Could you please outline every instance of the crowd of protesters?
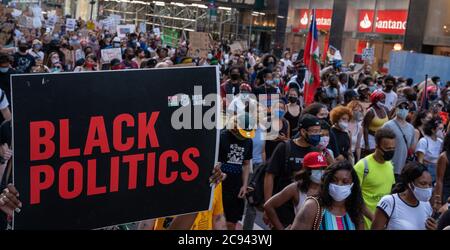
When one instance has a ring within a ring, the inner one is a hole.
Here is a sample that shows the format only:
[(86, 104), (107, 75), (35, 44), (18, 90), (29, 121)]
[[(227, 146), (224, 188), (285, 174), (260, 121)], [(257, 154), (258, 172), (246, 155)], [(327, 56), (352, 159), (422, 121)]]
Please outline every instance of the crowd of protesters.
[[(262, 212), (265, 224), (271, 229), (342, 230), (384, 229), (395, 230), (431, 230), (442, 229), (450, 225), (448, 202), (450, 195), (450, 138), (448, 122), (450, 107), (450, 84), (435, 76), (424, 82), (374, 72), (368, 62), (363, 65), (346, 64), (335, 57), (337, 50), (331, 46), (320, 70), (321, 87), (314, 91), (314, 103), (305, 106), (304, 98), (308, 72), (303, 62), (302, 50), (284, 52), (280, 59), (269, 53), (261, 53), (254, 49), (233, 51), (223, 42), (212, 42), (208, 56), (196, 58), (190, 50), (189, 38), (169, 47), (159, 35), (151, 32), (135, 32), (122, 38), (107, 30), (88, 30), (80, 19), (74, 32), (45, 33), (45, 29), (32, 31), (28, 36), (22, 35), (16, 21), (12, 18), (2, 28), (7, 40), (0, 48), (0, 106), (2, 125), (0, 129), (0, 173), (1, 185), (0, 208), (6, 216), (1, 216), (3, 230), (14, 211), (20, 216), (19, 191), (11, 183), (11, 116), (10, 74), (74, 72), (172, 67), (176, 65), (196, 66), (217, 65), (220, 69), (220, 93), (223, 113), (232, 114), (226, 122), (230, 125), (220, 133), (218, 160), (211, 181), (215, 183), (212, 210), (188, 215), (139, 222), (138, 229), (254, 229), (256, 215)], [(105, 64), (101, 57), (101, 49), (120, 48), (123, 56)], [(264, 112), (275, 121), (270, 128), (258, 125), (258, 112)], [(254, 113), (249, 109), (252, 103), (264, 102), (266, 108), (259, 107)], [(268, 136), (267, 132), (275, 127), (278, 134)], [(243, 127), (237, 124), (249, 124)]]

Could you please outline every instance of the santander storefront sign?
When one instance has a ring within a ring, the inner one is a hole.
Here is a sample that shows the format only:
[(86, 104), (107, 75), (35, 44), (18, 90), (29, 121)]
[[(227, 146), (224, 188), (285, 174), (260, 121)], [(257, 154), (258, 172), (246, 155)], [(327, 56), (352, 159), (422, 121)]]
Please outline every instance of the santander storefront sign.
[[(406, 30), (406, 24), (407, 20), (408, 12), (407, 10), (378, 10), (377, 12), (376, 21), (374, 21), (375, 11), (371, 10), (360, 10), (359, 14), (358, 29), (359, 32), (373, 32), (378, 33), (393, 34), (404, 35)], [(373, 27), (375, 24), (375, 28)]]
[[(330, 30), (331, 26), (332, 16), (332, 9), (317, 9), (316, 12), (316, 16), (317, 28), (319, 29), (326, 30)], [(299, 9), (300, 13), (299, 17), (300, 19), (300, 23), (297, 28), (296, 30), (300, 30), (307, 29), (310, 22), (309, 22), (312, 17), (311, 16), (311, 11), (306, 9)]]

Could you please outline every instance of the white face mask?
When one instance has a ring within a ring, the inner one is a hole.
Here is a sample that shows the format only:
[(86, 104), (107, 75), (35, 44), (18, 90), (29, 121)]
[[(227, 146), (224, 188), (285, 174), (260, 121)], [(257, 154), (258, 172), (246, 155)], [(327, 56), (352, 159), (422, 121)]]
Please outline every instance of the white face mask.
[(348, 129), (348, 124), (349, 126), (348, 122), (344, 121), (339, 121), (339, 123), (338, 124), (341, 129), (346, 130)]
[(331, 183), (330, 182), (329, 189), (329, 193), (332, 198), (336, 201), (339, 202), (344, 200), (351, 194), (351, 190), (353, 186), (353, 182), (351, 185), (342, 185), (342, 186)]
[(417, 200), (424, 202), (428, 202), (430, 199), (432, 195), (432, 188), (421, 188), (417, 187), (413, 184), (412, 183), (412, 187), (414, 187), (414, 189), (411, 188), (411, 185), (410, 188), (412, 189), (413, 193)]
[(249, 93), (242, 93), (241, 92), (240, 97), (242, 101), (246, 101), (249, 100)]
[(322, 172), (322, 170), (312, 170), (311, 173), (310, 180), (315, 183), (317, 184), (321, 184)]
[(443, 130), (442, 129), (438, 129), (437, 133), (436, 134), (438, 138), (443, 139), (444, 139), (445, 136)]
[(318, 146), (317, 147), (322, 150), (323, 150), (328, 146), (330, 138), (329, 136), (321, 136), (321, 138)]

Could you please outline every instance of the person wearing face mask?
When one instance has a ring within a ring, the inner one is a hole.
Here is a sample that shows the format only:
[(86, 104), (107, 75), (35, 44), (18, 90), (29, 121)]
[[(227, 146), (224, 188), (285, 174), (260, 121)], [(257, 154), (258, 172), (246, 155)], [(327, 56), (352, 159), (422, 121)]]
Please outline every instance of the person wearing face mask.
[(390, 76), (386, 76), (386, 77), (384, 80), (384, 87), (383, 91), (385, 95), (385, 104), (384, 102), (385, 107), (388, 109), (389, 113), (393, 108), (397, 101), (398, 96), (397, 95), (394, 90), (394, 89), (396, 85), (396, 80), (394, 77)]
[(370, 98), (371, 104), (364, 117), (363, 123), (362, 125), (364, 129), (363, 131), (364, 141), (364, 149), (363, 156), (367, 155), (374, 152), (375, 146), (375, 133), (389, 120), (387, 107), (386, 109), (384, 105), (385, 99), (385, 94), (381, 91), (376, 91), (371, 94)]
[(13, 56), (14, 59), (12, 67), (15, 68), (17, 74), (29, 73), (31, 72), (31, 68), (36, 65), (35, 64), (35, 60), (33, 56), (27, 53), (28, 48), (28, 44), (24, 41), (20, 41), (18, 45), (18, 52), (16, 52)]
[(139, 67), (137, 63), (133, 60), (135, 58), (135, 54), (133, 49), (131, 48), (126, 48), (124, 55), (124, 59), (121, 63), (121, 64), (124, 68), (125, 69), (138, 69)]
[(293, 66), (293, 64), (291, 60), (291, 55), (289, 51), (285, 51), (283, 54), (283, 58), (279, 60), (282, 62), (283, 62), (282, 75), (286, 75), (287, 71), (287, 68)]
[(392, 130), (396, 136), (396, 149), (393, 157), (392, 162), (394, 166), (394, 172), (396, 181), (398, 181), (401, 172), (407, 160), (408, 159), (412, 160), (414, 152), (414, 141), (415, 132), (414, 128), (411, 124), (406, 121), (409, 111), (408, 101), (405, 97), (400, 97), (397, 102), (395, 112), (395, 119), (389, 121), (383, 125), (383, 128), (387, 128)]
[(330, 110), (337, 106), (337, 105), (341, 103), (340, 95), (340, 91), (338, 78), (334, 75), (330, 75), (328, 78), (328, 81), (329, 85), (325, 87), (325, 90), (326, 96), (328, 100), (328, 107)]
[(121, 48), (121, 41), (119, 37), (114, 37), (112, 41), (112, 47), (115, 48)]
[(268, 54), (270, 55), (266, 55), (262, 60), (264, 67), (265, 67), (271, 71), (273, 71), (275, 67), (277, 64), (277, 60), (275, 56)]
[(300, 116), (302, 110), (299, 104), (299, 99), (298, 101), (299, 95), (299, 90), (296, 88), (290, 88), (288, 92), (287, 97), (289, 103), (287, 105), (287, 111), (284, 117), (286, 118), (286, 119), (289, 123), (290, 131), (290, 135), (294, 135), (295, 134), (294, 130), (298, 123)]
[[(290, 129), (289, 122), (284, 118), (286, 107), (285, 103), (279, 99), (278, 103), (272, 106), (272, 109), (268, 116), (270, 117), (271, 127), (266, 131), (269, 133), (265, 138), (265, 142), (264, 153), (268, 159), (270, 158), (275, 149), (279, 143), (286, 141), (290, 138)], [(277, 133), (270, 134), (273, 131), (277, 131)]]
[(137, 48), (136, 50), (136, 54), (137, 56), (132, 60), (137, 63), (138, 67), (138, 68), (142, 68), (141, 67), (142, 62), (145, 60), (145, 51), (141, 48)]
[(264, 82), (264, 84), (254, 89), (254, 94), (259, 98), (257, 99), (261, 102), (266, 102), (267, 106), (267, 107), (271, 107), (271, 102), (272, 96), (270, 95), (278, 95), (281, 93), (279, 88), (275, 85), (275, 81), (273, 80), (273, 76), (272, 71), (268, 69), (264, 69), (261, 74), (262, 74)]
[(426, 167), (419, 163), (411, 162), (404, 167), (401, 173), (400, 180), (394, 188), (391, 195), (384, 196), (380, 201), (377, 206), (374, 220), (371, 227), (372, 230), (437, 230), (437, 222), (432, 217), (433, 210), (429, 202), (432, 194), (432, 183), (431, 176)]
[(362, 124), (361, 126), (364, 116), (364, 109), (360, 102), (358, 101), (351, 101), (346, 107), (351, 110), (352, 114), (352, 117), (349, 122), (348, 130), (351, 131), (351, 150), (356, 163), (361, 157), (361, 148), (363, 144), (364, 146), (363, 137), (363, 131)]
[(364, 228), (362, 212), (364, 208), (364, 203), (362, 198), (360, 185), (358, 182), (358, 177), (350, 162), (346, 161), (338, 161), (325, 169), (322, 178), (322, 183), (320, 192), (318, 197), (308, 197), (304, 203), (304, 205), (297, 214), (291, 229), (294, 230), (363, 230)]
[(381, 128), (375, 133), (376, 148), (375, 152), (369, 155), (357, 162), (354, 167), (357, 174), (365, 204), (365, 208), (364, 213), (365, 217), (365, 228), (369, 230), (376, 207), (382, 197), (391, 193), (392, 187), (395, 182), (394, 169), (391, 161), (394, 155), (396, 148), (396, 136), (394, 132), (388, 128)]
[(330, 143), (330, 138), (331, 128), (328, 122), (324, 121), (325, 120), (320, 120), (321, 132), (321, 136), (319, 144), (318, 143), (317, 148), (322, 154), (325, 157), (328, 164), (329, 165), (333, 164), (335, 161), (334, 154), (332, 150), (328, 148), (328, 147)]
[[(306, 155), (311, 152), (317, 151), (316, 147), (319, 145), (321, 137), (321, 128), (319, 119), (313, 115), (305, 114), (299, 119), (298, 130), (300, 134), (298, 138), (289, 140), (283, 143), (279, 143), (275, 149), (270, 159), (268, 159), (266, 171), (264, 179), (264, 200), (267, 201), (275, 194), (279, 192), (293, 182), (293, 175), (302, 169), (303, 160)], [(276, 209), (276, 211), (279, 219), (284, 228), (291, 224), (295, 216), (293, 204), (287, 203)], [(265, 220), (268, 222), (266, 216)]]
[(74, 72), (92, 71), (96, 71), (97, 69), (97, 61), (96, 57), (92, 54), (86, 56), (86, 58), (83, 65), (75, 67)]
[(11, 103), (11, 98), (10, 93), (11, 95), (10, 80), (10, 75), (16, 73), (16, 71), (11, 67), (11, 63), (10, 56), (6, 54), (2, 53), (0, 53), (0, 89), (1, 89), (5, 92), (8, 102)]
[(419, 140), (425, 136), (424, 129), (425, 125), (428, 121), (432, 119), (433, 116), (432, 115), (428, 110), (422, 110), (416, 114), (412, 124), (415, 129), (415, 140), (414, 144), (417, 144)]
[(60, 58), (57, 52), (51, 52), (48, 57), (47, 66), (51, 73), (55, 73), (64, 72), (63, 67), (61, 63)]
[(331, 130), (334, 134), (336, 136), (336, 140), (337, 144), (340, 154), (336, 156), (336, 160), (350, 160), (350, 162), (353, 162), (353, 157), (351, 149), (351, 137), (352, 132), (348, 130), (349, 126), (349, 122), (352, 116), (351, 110), (346, 107), (342, 106), (338, 106), (331, 110), (330, 114), (330, 118), (332, 126)]
[(442, 133), (443, 127), (442, 120), (438, 117), (433, 117), (425, 124), (423, 129), (425, 136), (418, 141), (415, 152), (418, 162), (424, 164), (428, 169), (432, 177), (433, 183), (436, 181), (436, 168), (438, 159), (441, 152), (443, 141), (442, 139), (438, 137), (438, 133)]
[(219, 154), (218, 161), (220, 163), (222, 172), (227, 174), (227, 178), (222, 182), (223, 206), (227, 223), (228, 230), (235, 230), (237, 222), (242, 219), (244, 208), (244, 199), (247, 191), (253, 148), (252, 138), (255, 136), (255, 119), (246, 113), (232, 117), (229, 121), (227, 128), (221, 131), (220, 136)]
[(258, 104), (256, 100), (256, 96), (253, 95), (251, 86), (249, 84), (243, 83), (239, 86), (239, 94), (234, 97), (230, 104), (227, 108), (227, 113), (230, 115), (235, 115), (246, 112), (250, 113), (253, 117), (257, 117), (257, 106)]
[(39, 40), (35, 39), (32, 44), (32, 48), (28, 50), (28, 53), (36, 59), (34, 60), (41, 59), (43, 62), (44, 58), (44, 52), (40, 51), (42, 50), (42, 44)]
[(418, 110), (417, 98), (417, 94), (414, 89), (415, 88), (409, 87), (407, 87), (403, 89), (403, 94), (406, 99), (407, 99), (408, 103), (409, 114), (406, 120), (410, 123), (413, 119), (414, 115)]
[(319, 195), (321, 180), (323, 171), (328, 165), (325, 157), (319, 152), (311, 152), (304, 156), (302, 169), (295, 175), (295, 182), (289, 185), (269, 199), (264, 205), (264, 211), (272, 226), (272, 229), (279, 230), (286, 229), (280, 221), (276, 212), (276, 209), (280, 207), (285, 203), (292, 202), (294, 207), (294, 213), (297, 214), (304, 204), (307, 197)]
[(243, 82), (242, 81), (241, 75), (239, 67), (234, 67), (230, 69), (229, 74), (229, 79), (220, 85), (220, 94), (222, 99), (223, 109), (223, 110), (227, 110), (227, 108), (238, 94), (240, 93), (240, 86)]

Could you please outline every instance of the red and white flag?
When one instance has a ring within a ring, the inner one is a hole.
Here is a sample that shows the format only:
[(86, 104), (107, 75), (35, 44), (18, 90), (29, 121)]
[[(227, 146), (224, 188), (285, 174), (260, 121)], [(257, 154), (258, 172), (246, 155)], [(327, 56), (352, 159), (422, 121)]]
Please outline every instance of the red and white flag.
[(305, 47), (304, 58), (304, 62), (308, 70), (304, 91), (305, 105), (308, 105), (312, 103), (314, 99), (314, 95), (316, 91), (320, 86), (320, 61), (319, 50), (318, 33), (316, 19), (316, 14), (315, 9), (313, 9), (311, 25), (309, 30)]

